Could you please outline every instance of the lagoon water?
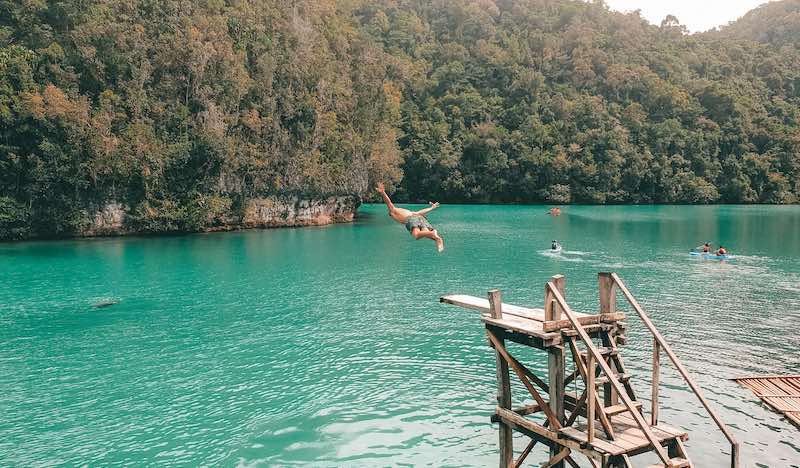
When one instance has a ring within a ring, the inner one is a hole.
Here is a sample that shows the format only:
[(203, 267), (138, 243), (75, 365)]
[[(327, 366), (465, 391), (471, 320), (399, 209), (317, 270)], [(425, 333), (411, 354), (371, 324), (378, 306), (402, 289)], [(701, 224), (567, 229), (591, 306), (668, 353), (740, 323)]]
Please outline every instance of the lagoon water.
[[(353, 225), (156, 238), (135, 238), (1, 244), (0, 254), (0, 465), (259, 466), (497, 466), (496, 429), (489, 421), (495, 395), (494, 358), (476, 314), (437, 302), (440, 295), (453, 292), (484, 295), (489, 288), (502, 288), (506, 302), (539, 307), (548, 276), (566, 274), (568, 299), (576, 310), (597, 310), (596, 272), (614, 270), (621, 275), (741, 441), (743, 467), (800, 467), (800, 432), (728, 378), (742, 374), (800, 374), (800, 207), (735, 206), (709, 207), (566, 207), (560, 218), (547, 217), (543, 206), (444, 206), (429, 216), (447, 240), (447, 251), (437, 254), (431, 241), (414, 242), (401, 226), (392, 223), (382, 206), (368, 205)], [(689, 451), (698, 467), (725, 467), (726, 442), (672, 370), (664, 367), (662, 420), (690, 431)], [(631, 319), (624, 356), (642, 400), (647, 402), (650, 341), (639, 321)], [(705, 240), (724, 244), (736, 258), (725, 263), (689, 257), (687, 250)], [(566, 253), (554, 256), (545, 252), (553, 238), (562, 241)], [(546, 362), (533, 353), (522, 353), (534, 369), (543, 370)], [(543, 450), (536, 449), (530, 461), (544, 461)], [(119, 303), (101, 309), (92, 306), (103, 301)]]

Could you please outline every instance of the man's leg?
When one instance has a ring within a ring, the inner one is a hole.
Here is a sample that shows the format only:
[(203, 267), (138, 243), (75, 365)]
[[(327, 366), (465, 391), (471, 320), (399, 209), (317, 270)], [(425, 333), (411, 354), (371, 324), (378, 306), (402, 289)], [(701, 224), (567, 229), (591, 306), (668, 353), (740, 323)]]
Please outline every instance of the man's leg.
[(424, 238), (427, 238), (435, 241), (438, 251), (441, 252), (444, 250), (444, 243), (443, 239), (439, 236), (436, 230), (421, 229), (417, 228), (412, 228), (411, 235), (417, 240)]
[(424, 230), (416, 227), (412, 229), (411, 234), (416, 240), (421, 240), (419, 239), (427, 238), (435, 241), (438, 237), (435, 231), (431, 231), (426, 229)]

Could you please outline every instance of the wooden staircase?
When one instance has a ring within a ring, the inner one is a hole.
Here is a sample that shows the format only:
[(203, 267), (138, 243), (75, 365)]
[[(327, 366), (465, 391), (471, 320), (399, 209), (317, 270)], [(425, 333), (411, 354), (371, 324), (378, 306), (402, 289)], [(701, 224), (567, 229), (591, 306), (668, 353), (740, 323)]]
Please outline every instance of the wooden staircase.
[[(595, 355), (588, 351), (581, 351), (578, 338), (567, 336), (564, 340), (574, 359), (575, 366), (584, 382), (584, 392), (578, 399), (578, 403), (572, 407), (572, 414), (563, 428), (559, 431), (561, 435), (608, 456), (610, 466), (632, 467), (631, 457), (652, 451), (654, 447), (643, 430), (638, 425), (631, 409), (625, 403), (619, 403), (619, 396), (614, 393), (612, 379), (627, 394), (634, 412), (642, 416), (642, 403), (638, 401), (614, 337), (611, 330), (601, 330), (591, 342), (606, 365), (612, 372), (611, 376), (602, 375), (602, 368), (594, 361)], [(688, 433), (651, 419), (649, 428), (659, 445), (665, 449), (671, 466), (678, 467), (693, 467), (682, 443), (688, 438)], [(575, 421), (578, 416), (587, 419), (584, 423)], [(599, 340), (604, 346), (594, 346), (594, 340)], [(608, 396), (601, 400), (600, 392)]]
[[(502, 303), (500, 291), (490, 291), (488, 300), (462, 295), (443, 296), (440, 301), (481, 312), (490, 344), (497, 352), (498, 404), (491, 420), (500, 423), (501, 468), (520, 467), (537, 442), (550, 447), (550, 460), (541, 466), (548, 468), (577, 467), (574, 454), (585, 454), (593, 467), (614, 468), (620, 467), (633, 468), (633, 458), (646, 453), (657, 456), (660, 463), (652, 467), (694, 467), (683, 443), (688, 439), (688, 433), (659, 421), (660, 355), (666, 354), (731, 444), (731, 468), (738, 468), (738, 444), (710, 406), (686, 370), (618, 276), (612, 273), (601, 273), (599, 277), (600, 295), (600, 314), (584, 314), (573, 311), (565, 300), (565, 277), (558, 275), (545, 285), (545, 309), (531, 309)], [(653, 364), (649, 414), (645, 416), (644, 405), (638, 400), (618, 346), (625, 343), (625, 315), (616, 310), (616, 291), (622, 293), (653, 336)], [(508, 352), (506, 341), (548, 351), (548, 379), (542, 379), (528, 369)], [(519, 379), (537, 404), (512, 408), (510, 369)], [(511, 433), (515, 430), (529, 436), (531, 441), (515, 460)], [(570, 352), (575, 369), (570, 375), (565, 376), (565, 357)], [(537, 414), (545, 417), (542, 423), (529, 417)], [(581, 392), (566, 392), (570, 384)], [(540, 391), (548, 395), (547, 401)]]

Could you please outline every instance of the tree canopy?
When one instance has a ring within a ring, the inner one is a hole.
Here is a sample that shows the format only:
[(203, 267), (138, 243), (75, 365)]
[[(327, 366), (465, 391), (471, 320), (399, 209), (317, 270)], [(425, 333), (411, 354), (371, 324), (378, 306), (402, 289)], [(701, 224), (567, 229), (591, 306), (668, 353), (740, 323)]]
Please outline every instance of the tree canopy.
[[(368, 2), (356, 11), (363, 28), (404, 66), (401, 146), (404, 158), (402, 192), (409, 200), (438, 199), (471, 202), (705, 203), (796, 203), (800, 189), (800, 136), (799, 130), (800, 56), (795, 42), (781, 46), (717, 33), (689, 35), (676, 17), (669, 16), (658, 26), (650, 25), (637, 14), (612, 13), (602, 1), (582, 2), (563, 0), (399, 0), (391, 2)], [(794, 0), (774, 8), (789, 7), (798, 3)]]
[(365, 191), (371, 177), (399, 181), (396, 127), (400, 112), (396, 87), (386, 80), (388, 63), (383, 52), (360, 33), (346, 2), (307, 0), (260, 0), (253, 2), (158, 0), (123, 0), (1, 1), (0, 6), (0, 198), (0, 227), (8, 238), (30, 232), (57, 236), (80, 230), (86, 207), (117, 199), (130, 207), (129, 221), (137, 231), (191, 230), (212, 224), (219, 215), (241, 209), (246, 198), (268, 194), (357, 194)]
[(602, 1), (544, 0), (254, 0), (250, 1), (116, 0), (0, 0), (0, 238), (79, 233), (87, 209), (113, 201), (126, 204), (132, 228), (142, 231), (196, 230), (213, 225), (221, 215), (239, 212), (249, 198), (273, 194), (364, 194), (375, 180), (386, 180), (405, 201), (648, 203), (795, 203), (800, 195), (800, 64), (798, 0), (770, 3), (720, 31), (689, 35), (675, 16), (655, 27), (638, 15), (612, 12)]

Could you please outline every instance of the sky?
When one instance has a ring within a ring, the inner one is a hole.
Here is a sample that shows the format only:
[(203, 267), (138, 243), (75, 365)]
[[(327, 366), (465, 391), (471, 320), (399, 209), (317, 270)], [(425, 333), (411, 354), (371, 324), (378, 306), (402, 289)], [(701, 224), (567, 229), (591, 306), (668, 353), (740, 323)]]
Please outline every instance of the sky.
[(677, 17), (681, 24), (686, 25), (690, 32), (699, 32), (723, 25), (735, 20), (754, 8), (770, 0), (604, 0), (611, 9), (624, 12), (633, 11), (637, 9), (641, 9), (641, 15), (653, 24), (659, 25), (666, 16), (671, 14)]

